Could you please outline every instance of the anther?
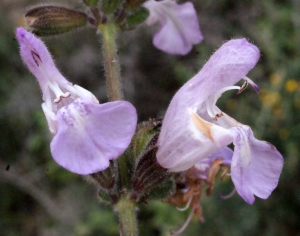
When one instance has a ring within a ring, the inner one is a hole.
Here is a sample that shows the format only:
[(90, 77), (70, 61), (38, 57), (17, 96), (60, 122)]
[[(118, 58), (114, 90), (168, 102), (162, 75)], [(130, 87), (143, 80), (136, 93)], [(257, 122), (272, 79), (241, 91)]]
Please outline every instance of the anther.
[(217, 121), (217, 119), (223, 116), (223, 115), (222, 111), (221, 113), (217, 113), (214, 117), (213, 119)]
[(61, 95), (55, 99), (54, 98), (54, 103), (58, 104), (63, 98), (66, 98), (70, 96), (72, 94), (69, 92), (67, 92)]
[(242, 93), (247, 87), (248, 87), (249, 83), (246, 79), (244, 82), (244, 83), (240, 88), (237, 93), (238, 94)]

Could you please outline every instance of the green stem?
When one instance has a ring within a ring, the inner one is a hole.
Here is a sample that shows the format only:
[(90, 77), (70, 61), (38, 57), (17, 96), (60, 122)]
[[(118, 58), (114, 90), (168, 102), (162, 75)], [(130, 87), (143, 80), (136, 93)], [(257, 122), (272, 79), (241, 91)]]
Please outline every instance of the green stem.
[[(117, 31), (118, 29), (114, 23), (109, 21), (104, 24), (100, 24), (98, 28), (100, 30), (102, 37), (103, 52), (105, 72), (108, 94), (109, 101), (123, 100), (122, 84), (121, 79), (119, 58), (118, 58), (116, 41)], [(119, 175), (121, 186), (121, 188), (128, 186), (128, 168), (125, 159), (122, 155), (117, 161), (119, 166)]]
[(138, 229), (136, 215), (136, 207), (135, 203), (129, 200), (128, 196), (124, 196), (124, 197), (120, 199), (118, 203), (116, 205), (116, 211), (118, 212), (119, 216), (119, 223), (120, 235), (123, 236), (137, 236), (138, 234)]
[(98, 29), (100, 30), (102, 36), (103, 54), (104, 60), (105, 74), (108, 92), (108, 97), (110, 101), (122, 100), (123, 98), (122, 85), (120, 75), (120, 67), (119, 60), (117, 52), (116, 38), (117, 34), (117, 28), (114, 23), (107, 23), (99, 25)]
[[(118, 58), (116, 41), (117, 31), (118, 30), (115, 24), (108, 21), (104, 24), (100, 24), (98, 28), (102, 36), (103, 54), (104, 60), (105, 74), (108, 92), (109, 101), (123, 100), (122, 84), (121, 82), (120, 69), (119, 58)], [(115, 205), (115, 208), (119, 215), (120, 233), (121, 236), (138, 236), (138, 229), (136, 215), (136, 207), (135, 203), (130, 200), (128, 195), (125, 192), (119, 200)], [(128, 169), (124, 155), (117, 159), (119, 170), (119, 177), (120, 189), (125, 189), (128, 185), (129, 180), (128, 177)]]

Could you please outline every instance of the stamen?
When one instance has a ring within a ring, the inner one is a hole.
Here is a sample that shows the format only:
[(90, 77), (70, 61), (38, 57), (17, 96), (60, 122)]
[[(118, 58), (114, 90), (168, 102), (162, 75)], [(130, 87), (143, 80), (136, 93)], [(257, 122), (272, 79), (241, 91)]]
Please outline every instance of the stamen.
[(183, 225), (179, 230), (175, 232), (171, 232), (170, 234), (171, 236), (175, 236), (181, 234), (186, 228), (190, 222), (192, 218), (193, 214), (194, 216), (195, 211), (195, 207), (193, 207), (187, 219)]
[(259, 86), (258, 86), (249, 78), (245, 76), (243, 79), (246, 81), (252, 86), (256, 93), (260, 92), (259, 91)]
[(229, 199), (229, 198), (233, 197), (233, 196), (236, 192), (236, 188), (234, 188), (228, 195), (222, 196), (224, 195), (219, 195), (219, 197), (223, 200)]
[(54, 103), (56, 103), (56, 104), (60, 102), (63, 98), (66, 98), (70, 96), (72, 94), (69, 92), (67, 92), (61, 95), (55, 99), (54, 98)]
[(247, 80), (245, 80), (244, 83), (240, 88), (237, 93), (238, 94), (242, 93), (248, 86), (249, 84)]
[(191, 195), (186, 205), (182, 208), (176, 207), (176, 209), (180, 211), (184, 211), (188, 209), (191, 203), (193, 196), (194, 195)]
[(216, 120), (218, 119), (216, 118), (219, 118), (223, 116), (223, 115), (222, 111), (221, 113), (217, 113), (213, 119)]
[(48, 85), (49, 89), (51, 89), (54, 93), (56, 97), (57, 98), (52, 101), (57, 104), (58, 103), (64, 98), (70, 97), (71, 93), (69, 92), (64, 93), (60, 88), (58, 84), (56, 83), (58, 82), (49, 82)]

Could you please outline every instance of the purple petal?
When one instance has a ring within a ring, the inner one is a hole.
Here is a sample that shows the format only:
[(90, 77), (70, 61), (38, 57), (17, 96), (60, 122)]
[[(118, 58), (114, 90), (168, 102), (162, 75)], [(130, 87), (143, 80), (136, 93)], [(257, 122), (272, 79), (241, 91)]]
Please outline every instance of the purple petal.
[(167, 0), (159, 2), (155, 1), (150, 1), (146, 2), (144, 6), (149, 9), (150, 15), (147, 21), (148, 24), (152, 24), (157, 21), (159, 21), (161, 25), (160, 29), (155, 35), (153, 39), (153, 43), (157, 48), (170, 54), (174, 54), (185, 55), (192, 49), (193, 44), (197, 44), (201, 42), (203, 38), (200, 30), (198, 21), (197, 14), (192, 3), (188, 2), (179, 6), (175, 1)]
[(233, 151), (230, 148), (226, 147), (225, 147), (201, 160), (195, 164), (195, 172), (198, 178), (202, 179), (206, 179), (207, 177), (208, 171), (211, 166), (212, 162), (216, 159), (221, 158), (223, 162), (224, 165), (228, 165), (228, 167), (231, 163), (231, 160), (233, 155)]
[(31, 33), (27, 31), (23, 28), (19, 27), (16, 31), (16, 36), (20, 46), (20, 53), (22, 58), (24, 62), (28, 67), (31, 72), (37, 79), (44, 94), (47, 87), (48, 80), (50, 80), (62, 83), (69, 83), (60, 73), (57, 69), (54, 63), (50, 54), (45, 45), (40, 39), (36, 37)]
[(255, 201), (254, 195), (260, 198), (264, 199), (268, 198), (274, 189), (276, 188), (283, 165), (283, 158), (273, 145), (266, 142), (255, 139), (249, 126), (242, 125), (231, 129), (234, 136), (234, 140), (233, 142), (235, 146), (231, 167), (231, 176), (236, 189), (239, 194), (247, 203), (251, 204)]
[(101, 104), (97, 104), (87, 99), (77, 99), (71, 104), (60, 109), (57, 114), (58, 130), (51, 143), (51, 150), (53, 157), (57, 163), (72, 172), (84, 175), (94, 173), (106, 169), (109, 165), (109, 161), (118, 158), (127, 148), (136, 129), (137, 117), (135, 108), (130, 103), (123, 101), (118, 101)]

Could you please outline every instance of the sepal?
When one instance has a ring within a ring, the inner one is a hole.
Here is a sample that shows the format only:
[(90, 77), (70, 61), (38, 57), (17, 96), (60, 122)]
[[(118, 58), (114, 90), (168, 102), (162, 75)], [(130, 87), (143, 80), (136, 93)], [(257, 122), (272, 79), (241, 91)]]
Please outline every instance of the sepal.
[(140, 24), (144, 22), (148, 18), (150, 14), (148, 10), (146, 8), (142, 7), (135, 10), (129, 14), (124, 25), (123, 24), (122, 29), (131, 29)]
[[(120, 158), (122, 161), (127, 167), (126, 169), (127, 169), (129, 177), (128, 177), (130, 180), (137, 164), (136, 163), (138, 159), (142, 152), (150, 146), (152, 146), (156, 144), (156, 140), (152, 138), (159, 133), (162, 121), (160, 120), (162, 119), (150, 119), (149, 121), (145, 122), (142, 123), (137, 126), (136, 132), (131, 141), (130, 145), (125, 152)], [(130, 188), (131, 188), (129, 184), (125, 183), (126, 185), (121, 187)], [(152, 143), (155, 142), (155, 144)]]
[(176, 185), (172, 175), (170, 178), (170, 179), (167, 180), (160, 185), (156, 187), (149, 191), (147, 195), (144, 197), (148, 200), (164, 200), (171, 196), (175, 193), (176, 189)]
[[(131, 199), (137, 202), (145, 201), (148, 195), (155, 196), (151, 194), (152, 191), (157, 192), (157, 188), (163, 188), (166, 181), (170, 178), (172, 174), (168, 170), (164, 168), (159, 165), (156, 159), (156, 155), (158, 148), (155, 146), (146, 149), (141, 155), (133, 177), (132, 184), (132, 190)], [(172, 192), (168, 187), (169, 185), (172, 190), (172, 185), (168, 184), (166, 192)], [(157, 141), (157, 137), (152, 138)], [(167, 197), (163, 194), (165, 199)]]
[(122, 2), (122, 0), (103, 0), (102, 3), (102, 11), (106, 14), (110, 14), (114, 12), (115, 12), (115, 11)]
[(117, 179), (118, 179), (117, 162), (115, 161), (110, 161), (110, 164), (108, 168), (103, 171), (102, 171), (95, 173), (89, 175), (93, 182), (97, 185), (99, 186), (98, 197), (99, 197), (101, 202), (108, 204), (114, 204), (118, 201), (119, 197), (119, 189)]

